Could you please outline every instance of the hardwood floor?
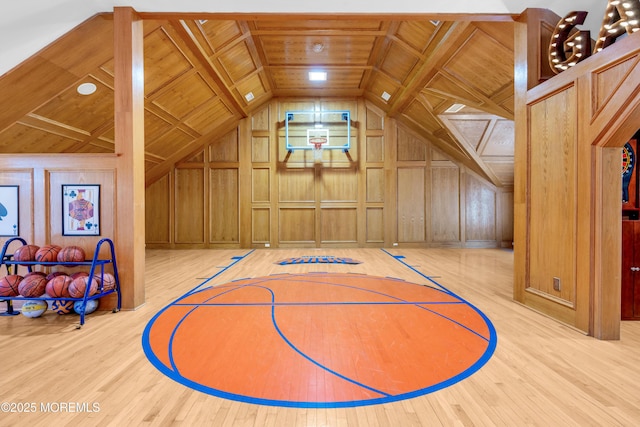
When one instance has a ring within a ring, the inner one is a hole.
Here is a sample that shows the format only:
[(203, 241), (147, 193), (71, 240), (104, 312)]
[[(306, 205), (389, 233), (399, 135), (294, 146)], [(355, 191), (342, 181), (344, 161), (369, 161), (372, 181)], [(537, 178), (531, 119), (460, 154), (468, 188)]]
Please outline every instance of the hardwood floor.
[[(8, 413), (3, 405), (0, 426), (69, 425), (121, 426), (128, 425), (297, 426), (519, 426), (523, 425), (540, 426), (631, 426), (640, 425), (640, 322), (623, 322), (621, 341), (600, 341), (583, 335), (512, 301), (513, 253), (505, 250), (471, 249), (396, 249), (388, 252), (405, 256), (405, 262), (475, 305), (489, 317), (498, 332), (498, 343), (494, 355), (483, 368), (465, 380), (426, 396), (388, 404), (352, 408), (308, 409), (261, 406), (220, 399), (190, 389), (167, 378), (151, 365), (142, 352), (141, 335), (147, 323), (160, 309), (215, 274), (209, 285), (223, 284), (235, 279), (278, 273), (316, 271), (353, 272), (401, 278), (416, 283), (425, 283), (426, 279), (379, 249), (285, 249), (281, 250), (257, 250), (222, 272), (232, 257), (247, 254), (249, 250), (147, 250), (146, 304), (135, 311), (99, 312), (89, 315), (83, 329), (76, 330), (77, 316), (59, 316), (49, 312), (37, 320), (17, 316), (0, 318), (0, 364), (1, 368), (0, 401), (12, 403), (9, 408), (20, 412)], [(364, 261), (357, 265), (300, 264), (284, 266), (274, 264), (281, 259), (303, 255), (331, 255)]]

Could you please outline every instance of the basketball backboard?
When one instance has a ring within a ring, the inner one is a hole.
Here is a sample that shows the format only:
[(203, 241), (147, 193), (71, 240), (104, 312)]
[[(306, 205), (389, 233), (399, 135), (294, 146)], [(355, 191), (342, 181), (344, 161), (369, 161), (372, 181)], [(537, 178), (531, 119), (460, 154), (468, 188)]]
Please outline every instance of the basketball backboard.
[(351, 146), (351, 127), (350, 112), (342, 110), (340, 111), (287, 111), (285, 114), (285, 134), (286, 148), (289, 152), (296, 150), (313, 150), (317, 144), (322, 144), (322, 149), (338, 149), (347, 152)]

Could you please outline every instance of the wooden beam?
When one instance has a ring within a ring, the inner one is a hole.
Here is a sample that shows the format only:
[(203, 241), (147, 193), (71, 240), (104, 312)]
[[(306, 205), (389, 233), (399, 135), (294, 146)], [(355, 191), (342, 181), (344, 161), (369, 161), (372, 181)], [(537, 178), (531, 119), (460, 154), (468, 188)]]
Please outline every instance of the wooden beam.
[(117, 177), (117, 210), (118, 214), (115, 241), (117, 249), (117, 259), (122, 291), (122, 308), (133, 309), (143, 304), (145, 300), (145, 205), (144, 146), (144, 82), (143, 49), (143, 23), (131, 7), (115, 7), (114, 12), (115, 124), (115, 142)]

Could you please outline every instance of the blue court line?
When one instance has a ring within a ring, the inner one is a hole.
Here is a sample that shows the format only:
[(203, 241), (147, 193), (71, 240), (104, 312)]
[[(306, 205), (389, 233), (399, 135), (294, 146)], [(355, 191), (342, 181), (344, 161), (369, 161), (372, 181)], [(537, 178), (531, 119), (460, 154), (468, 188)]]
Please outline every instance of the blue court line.
[[(400, 260), (405, 256), (395, 256), (383, 249), (383, 251), (396, 259), (418, 274), (436, 285), (444, 292), (454, 297), (473, 308), (484, 320), (489, 329), (490, 337), (487, 348), (482, 357), (464, 371), (442, 382), (420, 389), (397, 395), (386, 395), (386, 397), (361, 400), (354, 400), (334, 402), (291, 401), (256, 398), (215, 389), (193, 381), (178, 374), (167, 367), (152, 351), (149, 339), (150, 330), (157, 319), (167, 310), (188, 296), (201, 291), (201, 287), (222, 272), (222, 271), (208, 279), (186, 294), (161, 310), (149, 321), (143, 333), (142, 342), (144, 352), (148, 359), (158, 370), (179, 383), (198, 391), (223, 398), (247, 403), (299, 408), (340, 408), (382, 404), (399, 401), (420, 396), (446, 388), (472, 375), (488, 362), (495, 351), (497, 340), (495, 328), (488, 318), (480, 310), (419, 271)], [(251, 253), (252, 251), (241, 257), (233, 257), (234, 262), (227, 266), (225, 270)], [(276, 302), (272, 306), (272, 319), (275, 323), (274, 311)], [(240, 289), (246, 285), (225, 291), (225, 293)], [(186, 314), (185, 319), (196, 307), (195, 307)], [(309, 281), (313, 283), (321, 284), (322, 282)], [(299, 275), (290, 275), (288, 279)], [(417, 305), (415, 303), (407, 302), (407, 304)], [(368, 291), (364, 289), (353, 287), (356, 289)], [(334, 283), (325, 283), (331, 285), (337, 285)], [(176, 330), (182, 322), (176, 325)], [(428, 311), (425, 307), (417, 306)], [(274, 323), (279, 332), (279, 327)], [(301, 273), (301, 277), (306, 275)]]
[(440, 288), (445, 292), (451, 294), (457, 298), (462, 299), (454, 293), (443, 286), (431, 278), (431, 277), (424, 274), (415, 268), (404, 261), (405, 256), (401, 255), (394, 255), (389, 252), (385, 249), (381, 247), (381, 250), (407, 267), (424, 278)]
[[(276, 302), (268, 303), (264, 302), (246, 303), (175, 303), (174, 306), (184, 306), (182, 307), (194, 306), (223, 307), (227, 306), (236, 307), (267, 306), (320, 306), (343, 305), (448, 305), (465, 304), (465, 302), (459, 301), (442, 301), (438, 302), (432, 301), (391, 301), (387, 302), (373, 301), (350, 301), (352, 302), (347, 301), (343, 302), (282, 302), (278, 303)], [(223, 295), (221, 293), (215, 296)]]
[[(149, 345), (149, 334), (152, 326), (158, 318), (174, 304), (183, 299), (196, 292), (196, 290), (233, 266), (252, 253), (255, 250), (252, 250), (241, 256), (234, 256), (230, 258), (234, 261), (223, 267), (215, 267), (217, 268), (223, 268), (212, 276), (208, 278), (197, 286), (189, 291), (181, 297), (175, 300), (174, 303), (168, 305), (159, 311), (149, 322), (144, 329), (142, 337), (143, 350), (145, 354), (150, 361), (155, 360), (160, 363), (159, 359), (155, 355)], [(176, 326), (170, 338), (169, 346), (171, 346), (173, 342), (175, 331), (188, 315), (198, 307), (195, 307), (184, 316)], [(171, 352), (170, 351), (169, 355), (172, 366), (175, 368)], [(157, 363), (151, 362), (157, 367)]]
[[(445, 319), (453, 323), (486, 341), (490, 341), (491, 337), (486, 337), (474, 330), (458, 321), (451, 318), (442, 313), (430, 309), (415, 302), (408, 301), (385, 293), (373, 290), (345, 284), (311, 280), (301, 280), (308, 275), (304, 273), (298, 273), (287, 276), (287, 280), (295, 280), (304, 283), (320, 284), (348, 288), (383, 296), (394, 300), (396, 303), (401, 302), (416, 306), (416, 307), (429, 312), (435, 315)], [(482, 316), (482, 314), (479, 310), (462, 298), (451, 292), (435, 282), (441, 289), (430, 287), (429, 288), (435, 291), (440, 292), (457, 299), (460, 303), (469, 305)], [(263, 280), (252, 283), (262, 283), (270, 281), (280, 281), (281, 277), (267, 277)], [(413, 283), (407, 282), (401, 279), (398, 279), (399, 282), (416, 286), (424, 286)], [(377, 280), (377, 277), (364, 276), (365, 279)], [(343, 276), (346, 273), (336, 273)], [(208, 288), (201, 290), (204, 291), (212, 288)], [(317, 274), (327, 274), (325, 273), (314, 273)], [(489, 324), (488, 319), (484, 318)], [(242, 279), (246, 281), (251, 279)], [(222, 285), (222, 287), (231, 285)], [(448, 303), (453, 305), (453, 302)], [(178, 303), (180, 299), (175, 302)]]
[(230, 258), (234, 261), (229, 264), (223, 267), (217, 267), (222, 269), (212, 276), (208, 278), (191, 290), (189, 291), (179, 299), (177, 301), (186, 297), (197, 291), (198, 289), (229, 269), (237, 263), (241, 261), (256, 250), (252, 250), (240, 256), (234, 256)]
[[(265, 286), (257, 286), (257, 283), (272, 281), (269, 279), (254, 282), (237, 287), (215, 295), (203, 301), (205, 303), (222, 295), (248, 287), (253, 287), (267, 290), (271, 295), (272, 302), (266, 305), (271, 305), (271, 314), (273, 326), (286, 344), (303, 357), (320, 368), (340, 378), (353, 384), (383, 396), (390, 396), (389, 394), (366, 385), (359, 382), (335, 371), (313, 359), (297, 348), (284, 334), (279, 327), (275, 318), (275, 294), (271, 289)], [(178, 323), (172, 332), (169, 342), (169, 359), (174, 372), (180, 374), (178, 367), (175, 365), (173, 357), (173, 340), (176, 333), (180, 326), (193, 311), (200, 307), (196, 306), (187, 312)], [(201, 306), (208, 304), (199, 304)]]
[[(472, 304), (434, 280), (429, 276), (426, 275), (404, 261), (405, 256), (401, 255), (394, 255), (385, 249), (383, 247), (381, 250), (407, 267), (427, 280), (440, 288), (444, 292), (454, 297), (473, 308), (485, 321), (489, 330), (489, 347), (486, 354), (486, 360), (484, 360), (483, 364), (487, 362), (494, 352), (497, 345), (497, 333), (494, 326), (487, 316), (480, 310)], [(476, 331), (466, 328), (480, 336)], [(426, 308), (423, 309), (430, 311)]]

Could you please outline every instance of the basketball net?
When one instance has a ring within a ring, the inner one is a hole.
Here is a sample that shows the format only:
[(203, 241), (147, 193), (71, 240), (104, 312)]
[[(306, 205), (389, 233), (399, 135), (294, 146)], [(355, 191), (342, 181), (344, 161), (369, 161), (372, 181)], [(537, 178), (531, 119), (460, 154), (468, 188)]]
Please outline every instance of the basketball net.
[(322, 153), (323, 145), (327, 143), (327, 138), (321, 137), (315, 137), (309, 139), (309, 144), (313, 145), (313, 155), (314, 163), (322, 163)]

